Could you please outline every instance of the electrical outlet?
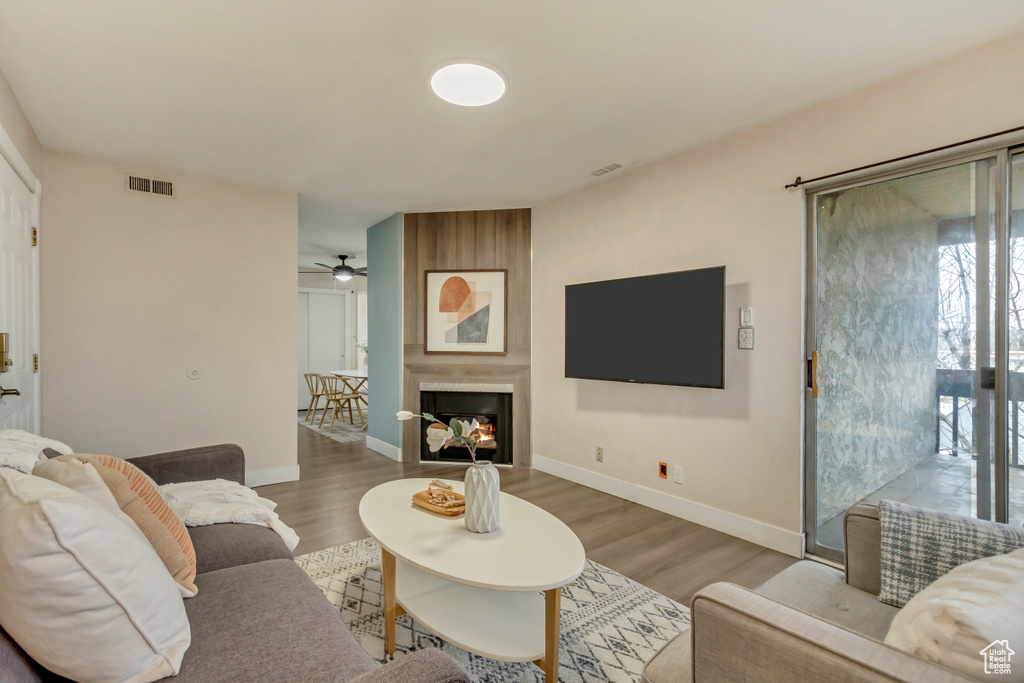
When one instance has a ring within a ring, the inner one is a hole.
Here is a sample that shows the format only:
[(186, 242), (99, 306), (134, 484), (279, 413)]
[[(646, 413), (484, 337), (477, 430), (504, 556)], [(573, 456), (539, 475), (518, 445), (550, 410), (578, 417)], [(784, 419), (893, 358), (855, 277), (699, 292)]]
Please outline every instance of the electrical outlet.
[(683, 484), (683, 467), (681, 466), (677, 465), (673, 467), (673, 481), (678, 484)]
[(597, 462), (603, 462), (604, 460), (603, 448), (597, 445), (595, 455)]
[(749, 350), (754, 348), (754, 328), (740, 328), (738, 338), (738, 349), (747, 349)]
[(659, 477), (663, 479), (668, 479), (667, 475), (668, 467), (667, 463), (663, 462), (659, 462)]

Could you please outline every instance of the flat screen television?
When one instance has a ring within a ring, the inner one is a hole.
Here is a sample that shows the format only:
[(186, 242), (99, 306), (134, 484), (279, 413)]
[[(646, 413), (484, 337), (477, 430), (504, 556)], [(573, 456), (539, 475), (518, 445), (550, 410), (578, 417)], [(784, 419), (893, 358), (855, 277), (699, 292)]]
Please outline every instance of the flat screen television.
[(724, 340), (725, 266), (579, 284), (567, 285), (565, 293), (565, 377), (572, 378), (716, 388), (724, 389)]

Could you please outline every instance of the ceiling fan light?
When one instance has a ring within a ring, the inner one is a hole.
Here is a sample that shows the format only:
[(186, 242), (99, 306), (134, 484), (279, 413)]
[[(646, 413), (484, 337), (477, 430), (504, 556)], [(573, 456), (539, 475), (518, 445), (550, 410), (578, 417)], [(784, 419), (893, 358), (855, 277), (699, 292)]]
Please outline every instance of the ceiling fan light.
[(340, 281), (347, 281), (352, 279), (355, 275), (355, 271), (352, 267), (345, 265), (335, 268), (334, 277)]

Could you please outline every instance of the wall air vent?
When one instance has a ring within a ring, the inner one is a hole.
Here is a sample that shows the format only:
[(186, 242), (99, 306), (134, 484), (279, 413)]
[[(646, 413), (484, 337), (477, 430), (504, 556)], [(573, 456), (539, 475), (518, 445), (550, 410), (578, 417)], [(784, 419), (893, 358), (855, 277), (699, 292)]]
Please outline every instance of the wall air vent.
[(127, 174), (125, 188), (127, 190), (170, 197), (173, 197), (173, 186), (172, 182), (168, 181), (155, 180)]
[(595, 170), (591, 172), (591, 175), (596, 176), (600, 176), (618, 169), (622, 168), (622, 165), (617, 163), (613, 163), (603, 167)]
[(128, 176), (128, 189), (142, 192), (151, 193), (151, 181), (150, 179), (133, 176)]

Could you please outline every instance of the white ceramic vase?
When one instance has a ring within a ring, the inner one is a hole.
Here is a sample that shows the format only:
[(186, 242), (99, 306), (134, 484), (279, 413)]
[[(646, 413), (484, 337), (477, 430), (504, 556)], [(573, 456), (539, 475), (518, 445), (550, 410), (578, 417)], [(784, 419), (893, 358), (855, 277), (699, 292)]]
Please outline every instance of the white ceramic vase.
[(478, 461), (467, 469), (465, 479), (465, 522), (467, 530), (477, 533), (487, 533), (498, 529), (500, 522), (500, 484), (499, 473), (490, 461)]

